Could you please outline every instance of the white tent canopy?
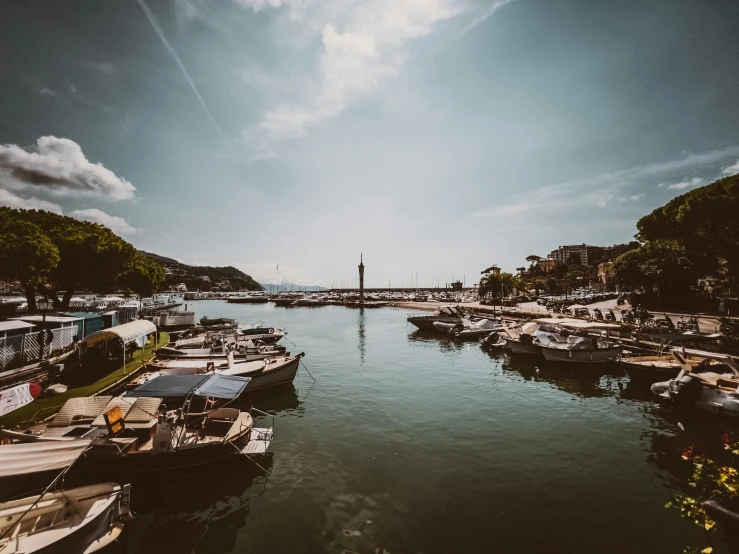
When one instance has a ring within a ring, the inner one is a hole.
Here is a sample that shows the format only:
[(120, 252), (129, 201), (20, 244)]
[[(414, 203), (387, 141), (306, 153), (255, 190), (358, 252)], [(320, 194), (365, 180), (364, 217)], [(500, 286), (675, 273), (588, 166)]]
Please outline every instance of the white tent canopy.
[(60, 470), (66, 468), (76, 460), (89, 445), (91, 441), (84, 439), (76, 439), (78, 440), (20, 443), (0, 446), (0, 477), (4, 477), (27, 474), (52, 470)]
[(119, 338), (125, 344), (145, 336), (156, 332), (156, 327), (152, 322), (145, 320), (137, 320), (128, 323), (99, 331), (90, 335), (83, 339), (82, 344), (90, 346), (102, 341), (114, 338)]

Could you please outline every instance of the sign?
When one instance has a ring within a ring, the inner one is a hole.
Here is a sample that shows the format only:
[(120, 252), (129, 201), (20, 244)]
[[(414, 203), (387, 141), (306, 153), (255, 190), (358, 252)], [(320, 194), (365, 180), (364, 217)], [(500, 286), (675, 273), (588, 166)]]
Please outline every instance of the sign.
[(31, 383), (24, 383), (8, 389), (0, 391), (0, 417), (30, 403), (34, 400), (34, 396), (31, 393)]

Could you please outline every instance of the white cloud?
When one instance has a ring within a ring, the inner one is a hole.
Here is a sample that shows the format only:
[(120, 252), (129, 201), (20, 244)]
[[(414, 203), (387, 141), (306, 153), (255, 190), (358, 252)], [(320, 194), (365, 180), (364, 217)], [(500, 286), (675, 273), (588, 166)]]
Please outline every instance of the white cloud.
[(704, 179), (700, 178), (693, 178), (691, 179), (682, 181), (677, 183), (671, 184), (667, 186), (667, 190), (684, 190), (688, 188), (704, 185)]
[[(590, 178), (544, 186), (520, 195), (514, 195), (510, 202), (500, 204), (473, 212), (473, 216), (482, 218), (508, 216), (537, 211), (550, 213), (561, 209), (566, 210), (579, 206), (594, 205), (604, 208), (610, 200), (616, 198), (616, 193), (627, 187), (642, 186), (644, 181), (659, 175), (665, 176), (678, 171), (715, 164), (739, 151), (739, 146), (708, 152), (701, 154), (691, 154), (675, 160), (638, 166), (618, 171), (601, 174)], [(700, 178), (695, 178), (671, 185), (667, 182), (660, 183), (658, 187), (672, 189), (686, 188), (703, 184), (704, 180)], [(633, 195), (622, 194), (618, 196), (620, 203), (622, 198), (633, 201), (640, 200), (644, 195), (640, 193)]]
[(48, 211), (61, 214), (63, 209), (60, 205), (33, 197), (27, 198), (22, 198), (7, 190), (0, 188), (0, 205), (18, 209), (35, 209)]
[(101, 164), (88, 161), (79, 145), (70, 139), (46, 136), (38, 139), (36, 147), (27, 150), (12, 144), (0, 145), (0, 187), (17, 190), (42, 190), (58, 196), (93, 196), (114, 200), (133, 199), (135, 187), (128, 181), (116, 175)]
[(82, 220), (100, 224), (110, 229), (117, 234), (128, 235), (142, 231), (132, 226), (124, 219), (120, 217), (110, 215), (98, 209), (83, 209), (72, 211), (69, 216)]
[(646, 194), (643, 193), (629, 196), (625, 196), (619, 197), (618, 202), (621, 203), (632, 201), (638, 201), (644, 198)]
[(39, 94), (44, 95), (52, 96), (56, 96), (56, 93), (52, 90), (47, 88), (43, 88), (38, 91)]
[[(329, 8), (318, 10), (322, 19), (315, 26), (320, 29), (322, 46), (317, 67), (317, 87), (304, 87), (309, 91), (301, 102), (279, 103), (264, 115), (260, 122), (242, 133), (246, 139), (266, 143), (305, 136), (311, 128), (338, 115), (378, 89), (388, 80), (396, 76), (410, 57), (409, 45), (411, 41), (429, 35), (437, 24), (462, 12), (464, 7), (461, 0), (377, 0), (373, 2), (337, 2)], [(257, 11), (265, 9), (286, 7), (292, 10), (302, 10), (309, 3), (293, 0), (235, 0), (240, 4)]]
[(722, 170), (723, 175), (732, 176), (738, 174), (739, 174), (739, 161), (737, 161), (737, 163), (733, 165), (727, 167)]

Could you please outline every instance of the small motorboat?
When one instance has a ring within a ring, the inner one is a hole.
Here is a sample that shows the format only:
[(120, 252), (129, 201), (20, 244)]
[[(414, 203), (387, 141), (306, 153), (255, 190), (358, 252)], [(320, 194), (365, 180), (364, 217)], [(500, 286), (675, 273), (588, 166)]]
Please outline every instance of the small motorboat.
[(729, 372), (720, 374), (712, 371), (700, 371), (711, 366), (707, 364), (694, 368), (688, 361), (681, 349), (672, 349), (671, 354), (679, 363), (681, 367), (679, 374), (674, 378), (667, 381), (655, 383), (651, 386), (651, 392), (661, 399), (670, 402), (675, 405), (687, 405), (702, 411), (735, 419), (739, 419), (739, 365), (731, 356), (708, 352), (701, 353), (706, 360), (710, 359), (717, 360), (729, 368)]
[(100, 483), (94, 485), (84, 486), (13, 500), (0, 504), (0, 550), (3, 554), (50, 553), (93, 553), (113, 543), (120, 535), (125, 522), (132, 518), (130, 514), (130, 487), (111, 483)]
[(259, 341), (266, 345), (273, 344), (280, 341), (287, 333), (283, 330), (269, 327), (261, 327), (255, 325), (247, 327), (237, 327), (237, 341), (238, 343), (249, 340), (254, 342)]
[(464, 319), (459, 323), (455, 324), (443, 322), (433, 322), (434, 329), (444, 332), (461, 340), (474, 340), (483, 338), (499, 330), (503, 330), (504, 326), (488, 319), (482, 319), (474, 322), (468, 319)]
[[(622, 350), (622, 344), (610, 341), (608, 334), (609, 330), (618, 330), (621, 326), (598, 321), (586, 321), (569, 318), (558, 319), (552, 318), (541, 318), (534, 321), (540, 325), (553, 325), (567, 330), (568, 334), (563, 331), (557, 334), (537, 335), (541, 350), (546, 360), (571, 363), (601, 363), (616, 362)], [(605, 331), (605, 336), (592, 334), (591, 333)]]
[(461, 322), (465, 315), (459, 308), (452, 306), (444, 306), (436, 314), (416, 315), (408, 316), (407, 321), (422, 330), (435, 330), (434, 323), (438, 322), (456, 324)]
[(235, 325), (236, 323), (235, 319), (225, 318), (209, 318), (205, 316), (200, 319), (200, 324), (204, 327)]
[[(682, 369), (681, 363), (671, 352), (667, 351), (659, 354), (647, 355), (636, 355), (627, 352), (623, 352), (618, 362), (628, 373), (632, 380), (648, 381), (652, 383), (671, 379)], [(697, 372), (711, 371), (718, 374), (730, 372), (730, 368), (720, 359), (713, 358), (710, 352), (691, 349), (682, 349), (681, 352), (686, 362)]]
[(482, 344), (483, 348), (494, 350), (500, 350), (508, 348), (506, 339), (497, 332), (494, 332), (483, 339)]

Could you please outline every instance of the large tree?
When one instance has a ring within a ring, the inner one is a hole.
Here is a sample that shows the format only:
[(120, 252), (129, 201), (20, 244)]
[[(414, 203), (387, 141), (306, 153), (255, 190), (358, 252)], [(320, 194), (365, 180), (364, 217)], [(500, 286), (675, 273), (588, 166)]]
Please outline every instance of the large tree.
[[(81, 221), (49, 212), (32, 210), (16, 210), (8, 208), (0, 208), (0, 228), (13, 227), (20, 221), (35, 227), (40, 232), (29, 239), (38, 248), (45, 248), (50, 256), (49, 261), (53, 262), (53, 249), (48, 249), (48, 242), (56, 249), (56, 263), (47, 263), (43, 271), (35, 270), (25, 277), (25, 283), (32, 284), (35, 291), (27, 287), (26, 291), (30, 307), (36, 290), (53, 301), (55, 309), (67, 309), (75, 291), (88, 290), (100, 293), (106, 293), (127, 287), (134, 280), (132, 275), (138, 271), (136, 267), (143, 267), (135, 248), (102, 225)], [(7, 272), (17, 272), (22, 269), (17, 261)], [(151, 274), (150, 268), (139, 275)], [(146, 289), (139, 281), (136, 288)], [(154, 280), (152, 286), (157, 286), (161, 281)]]
[(57, 266), (60, 260), (58, 248), (54, 244), (43, 232), (40, 228), (32, 223), (10, 216), (4, 217), (0, 216), (0, 279), (20, 281), (26, 294), (30, 311), (35, 311), (35, 288), (46, 285), (49, 275)]
[(725, 260), (731, 277), (735, 280), (739, 275), (739, 225), (737, 221), (739, 210), (739, 174), (720, 180), (677, 197), (639, 220), (637, 224), (638, 232), (637, 238), (642, 242), (649, 242), (665, 240), (678, 242), (691, 257), (695, 253), (707, 265), (696, 268), (698, 272), (704, 275), (714, 271), (720, 259)]

